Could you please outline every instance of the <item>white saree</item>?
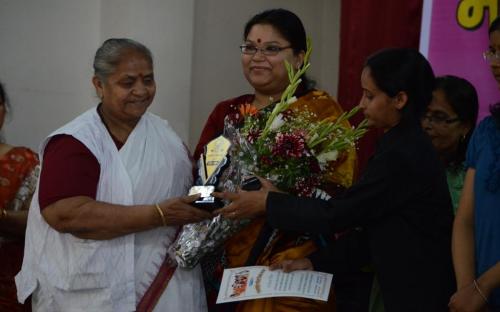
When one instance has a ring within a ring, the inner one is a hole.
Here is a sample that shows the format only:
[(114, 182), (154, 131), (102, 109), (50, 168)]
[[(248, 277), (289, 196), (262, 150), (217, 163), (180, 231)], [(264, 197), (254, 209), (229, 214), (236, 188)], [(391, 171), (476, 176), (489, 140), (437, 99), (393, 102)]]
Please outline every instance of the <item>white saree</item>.
[[(135, 311), (137, 304), (151, 285), (167, 255), (167, 250), (174, 239), (177, 227), (162, 227), (147, 231), (102, 241), (80, 239), (68, 234), (59, 233), (50, 227), (41, 216), (37, 191), (30, 206), (23, 267), (16, 279), (19, 301), (23, 301), (33, 293), (33, 311)], [(153, 204), (172, 197), (185, 195), (192, 182), (191, 164), (187, 152), (179, 138), (165, 120), (149, 113), (144, 114), (122, 148), (118, 151), (94, 107), (54, 133), (42, 144), (41, 153), (51, 136), (59, 134), (71, 135), (83, 143), (97, 158), (101, 169), (96, 200), (124, 205)], [(176, 270), (155, 306), (154, 311), (206, 311), (206, 304), (201, 271), (198, 267), (190, 271)]]

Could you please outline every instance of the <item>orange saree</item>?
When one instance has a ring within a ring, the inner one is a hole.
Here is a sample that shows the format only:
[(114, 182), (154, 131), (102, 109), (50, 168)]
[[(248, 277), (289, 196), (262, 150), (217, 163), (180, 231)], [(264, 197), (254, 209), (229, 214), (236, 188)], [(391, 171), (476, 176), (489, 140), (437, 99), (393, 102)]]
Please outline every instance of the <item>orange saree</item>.
[[(318, 241), (309, 236), (275, 230), (257, 257), (251, 253), (265, 223), (265, 218), (259, 218), (234, 235), (225, 243), (225, 254), (228, 267), (237, 267), (250, 264), (261, 265), (267, 265), (287, 259), (296, 259), (306, 257), (318, 249)], [(335, 311), (335, 296), (331, 294), (328, 303), (309, 299), (284, 297), (272, 298), (239, 302), (236, 307), (236, 312), (267, 312), (276, 311), (280, 312), (329, 311)], [(336, 189), (349, 187), (353, 182), (356, 169), (356, 153), (354, 148), (347, 152), (338, 160), (331, 163), (325, 178), (326, 182), (322, 188), (333, 196)], [(297, 100), (290, 108), (294, 109), (311, 111), (319, 121), (326, 118), (336, 119), (343, 111), (339, 104), (332, 99), (327, 93), (320, 91), (311, 91)], [(249, 257), (255, 257), (256, 261), (248, 263)]]
[[(37, 175), (35, 169), (38, 164), (38, 160), (36, 154), (27, 148), (21, 147), (14, 147), (5, 154), (0, 157), (0, 209), (5, 209), (7, 212), (12, 211), (27, 210), (32, 195), (36, 184)], [(31, 311), (29, 304), (22, 305), (17, 302), (17, 297), (16, 288), (13, 277), (17, 274), (21, 267), (23, 256), (24, 241), (20, 238), (14, 238), (6, 237), (1, 229), (3, 225), (0, 218), (0, 311)]]

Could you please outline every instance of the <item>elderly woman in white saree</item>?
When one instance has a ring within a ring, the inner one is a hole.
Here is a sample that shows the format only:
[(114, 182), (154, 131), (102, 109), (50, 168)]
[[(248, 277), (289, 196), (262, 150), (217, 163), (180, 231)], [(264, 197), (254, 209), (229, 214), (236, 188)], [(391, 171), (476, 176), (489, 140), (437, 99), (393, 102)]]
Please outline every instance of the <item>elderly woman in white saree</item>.
[(203, 284), (199, 268), (189, 271), (176, 268), (167, 255), (167, 249), (175, 238), (178, 226), (207, 218), (211, 215), (189, 205), (197, 196), (185, 196), (192, 182), (191, 164), (188, 153), (182, 142), (165, 120), (146, 111), (155, 96), (156, 88), (153, 73), (153, 61), (150, 51), (140, 43), (127, 39), (108, 39), (95, 54), (93, 83), (102, 103), (51, 134), (41, 145), (42, 166), (39, 184), (30, 208), (23, 265), (21, 271), (16, 277), (18, 299), (22, 302), (32, 293), (33, 311), (206, 311), (206, 305)]

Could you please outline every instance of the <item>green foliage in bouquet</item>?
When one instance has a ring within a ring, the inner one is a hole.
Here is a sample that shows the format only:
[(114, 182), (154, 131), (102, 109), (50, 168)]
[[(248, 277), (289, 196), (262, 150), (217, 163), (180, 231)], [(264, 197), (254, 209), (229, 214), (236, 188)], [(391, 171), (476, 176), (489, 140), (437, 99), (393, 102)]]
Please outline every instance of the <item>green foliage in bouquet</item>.
[(247, 171), (269, 179), (275, 183), (280, 189), (303, 196), (310, 196), (316, 187), (323, 182), (325, 171), (330, 163), (338, 160), (342, 153), (355, 146), (355, 142), (367, 132), (366, 121), (361, 122), (357, 127), (349, 127), (346, 121), (358, 112), (358, 106), (335, 119), (329, 118), (318, 121), (314, 114), (308, 111), (292, 109), (289, 107), (297, 100), (294, 94), (301, 81), (301, 77), (310, 66), (309, 58), (312, 50), (308, 39), (304, 63), (297, 71), (285, 60), (285, 64), (290, 83), (283, 93), (279, 102), (275, 105), (273, 110), (260, 112), (250, 104), (245, 104), (240, 107), (240, 114), (244, 121), (238, 131), (239, 135), (239, 142), (234, 155), (241, 164), (245, 166)]

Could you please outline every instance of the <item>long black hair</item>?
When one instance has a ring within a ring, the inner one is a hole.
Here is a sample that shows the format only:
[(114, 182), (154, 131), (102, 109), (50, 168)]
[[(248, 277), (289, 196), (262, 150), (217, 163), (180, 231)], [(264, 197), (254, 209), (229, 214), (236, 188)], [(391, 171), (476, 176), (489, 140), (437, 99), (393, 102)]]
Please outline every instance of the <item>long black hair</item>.
[(3, 105), (6, 109), (8, 111), (10, 110), (10, 106), (8, 97), (6, 93), (2, 83), (0, 81), (0, 104)]
[[(262, 24), (271, 26), (281, 34), (281, 36), (289, 42), (291, 47), (295, 54), (302, 52), (306, 52), (307, 48), (307, 41), (306, 32), (302, 22), (298, 16), (292, 12), (281, 8), (279, 9), (273, 9), (267, 10), (255, 15), (246, 23), (243, 35), (243, 40), (246, 40), (249, 33), (254, 25)], [(310, 79), (305, 74), (301, 77), (301, 90), (306, 91), (313, 89), (315, 85), (314, 81)]]
[(392, 48), (379, 51), (369, 57), (365, 63), (365, 67), (369, 68), (372, 77), (378, 88), (389, 96), (394, 97), (400, 92), (406, 92), (408, 99), (406, 105), (402, 108), (401, 122), (418, 122), (425, 111), (431, 100), (435, 82), (435, 77), (431, 66), (424, 56), (415, 49), (401, 48)]
[[(8, 97), (3, 86), (1, 82), (0, 83), (0, 106), (3, 106), (6, 112), (9, 113), (10, 111), (10, 106)], [(1, 132), (0, 133), (0, 143), (2, 143), (5, 141), (3, 136)]]

